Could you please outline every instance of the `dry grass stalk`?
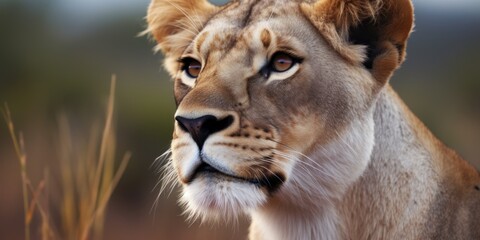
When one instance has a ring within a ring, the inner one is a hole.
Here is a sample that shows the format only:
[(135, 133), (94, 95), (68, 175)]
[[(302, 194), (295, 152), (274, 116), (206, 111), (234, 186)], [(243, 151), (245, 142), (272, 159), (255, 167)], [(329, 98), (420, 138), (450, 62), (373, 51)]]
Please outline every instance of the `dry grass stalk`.
[(15, 129), (9, 108), (6, 102), (3, 113), (12, 141), (20, 166), (22, 185), (23, 200), (24, 214), (24, 223), (25, 239), (30, 240), (30, 225), (33, 214), (34, 213), (30, 212), (29, 205), (30, 200), (28, 192), (28, 187), (27, 185), (29, 181), (27, 171), (27, 157), (25, 151), (23, 138), (21, 133), (17, 138)]
[[(59, 181), (62, 189), (59, 201), (60, 205), (60, 220), (63, 230), (60, 235), (52, 223), (48, 204), (50, 200), (48, 195), (49, 187), (48, 181), (49, 173), (45, 171), (44, 177), (35, 189), (31, 184), (26, 170), (27, 158), (24, 146), (23, 138), (21, 134), (17, 137), (9, 108), (5, 105), (4, 115), (21, 168), (25, 221), (25, 239), (30, 240), (30, 225), (37, 209), (40, 214), (42, 240), (60, 239), (85, 240), (94, 238), (101, 240), (106, 208), (113, 192), (123, 175), (131, 156), (130, 152), (125, 154), (119, 166), (115, 169), (115, 159), (116, 143), (113, 128), (113, 118), (116, 80), (114, 75), (111, 81), (111, 88), (107, 106), (106, 116), (102, 136), (99, 142), (98, 136), (100, 132), (97, 124), (93, 126), (85, 149), (78, 149), (78, 144), (74, 144), (69, 124), (66, 116), (61, 116), (59, 120), (59, 138), (60, 176)], [(42, 206), (41, 202), (45, 202), (47, 207)]]
[(116, 79), (112, 76), (111, 89), (108, 101), (105, 121), (100, 144), (97, 137), (99, 132), (97, 125), (92, 126), (90, 138), (88, 142), (86, 151), (74, 152), (70, 130), (66, 117), (60, 117), (60, 134), (59, 138), (63, 149), (61, 158), (63, 190), (62, 197), (62, 219), (66, 239), (79, 240), (85, 240), (93, 238), (97, 239), (101, 239), (106, 208), (114, 189), (118, 184), (125, 170), (130, 158), (130, 153), (125, 154), (118, 168), (115, 170), (115, 158), (116, 146), (115, 135), (113, 129), (113, 122), (114, 102)]

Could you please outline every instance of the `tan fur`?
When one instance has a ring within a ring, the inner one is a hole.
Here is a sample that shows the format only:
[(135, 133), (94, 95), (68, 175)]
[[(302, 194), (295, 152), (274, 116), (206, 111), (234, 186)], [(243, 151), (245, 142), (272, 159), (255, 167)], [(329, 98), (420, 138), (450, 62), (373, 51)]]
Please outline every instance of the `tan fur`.
[(203, 24), (207, 21), (207, 17), (211, 15), (217, 8), (205, 0), (191, 0), (187, 1), (181, 0), (171, 0), (167, 1), (152, 1), (149, 7), (147, 17), (148, 29), (144, 32), (151, 33), (159, 44), (157, 49), (171, 53), (182, 50), (182, 48), (186, 47), (203, 28)]
[(267, 48), (270, 46), (271, 42), (271, 36), (268, 30), (267, 31), (266, 29), (262, 31), (261, 36), (261, 40), (262, 42), (264, 47)]
[[(378, 44), (381, 45), (382, 57), (374, 63), (382, 65), (376, 68), (375, 75), (379, 81), (385, 82), (391, 77), (391, 73), (403, 62), (405, 58), (406, 42), (412, 29), (413, 21), (413, 7), (410, 1), (401, 1), (369, 0), (364, 1), (350, 0), (322, 0), (312, 4), (302, 3), (302, 11), (323, 34), (327, 41), (345, 58), (353, 63), (359, 64), (364, 60), (359, 53), (358, 47), (347, 44), (350, 28), (358, 26), (363, 21), (377, 22), (380, 26)], [(400, 51), (395, 50), (396, 46)]]
[[(201, 149), (189, 132), (176, 121), (172, 142), (172, 156), (167, 165), (166, 178), (182, 184), (181, 201), (192, 219), (234, 219), (243, 213), (251, 216), (250, 240), (332, 239), (480, 239), (480, 177), (478, 171), (439, 141), (405, 105), (390, 86), (388, 80), (405, 59), (406, 44), (413, 26), (413, 8), (410, 0), (327, 0), (310, 1), (290, 0), (239, 0), (218, 8), (203, 0), (153, 0), (148, 12), (149, 32), (154, 36), (165, 56), (165, 66), (175, 80), (175, 98), (178, 105), (176, 116), (188, 119), (195, 119), (209, 115), (219, 120), (231, 118), (231, 124), (207, 137)], [(270, 58), (277, 52), (287, 53), (301, 60), (286, 71), (264, 73)], [(182, 72), (178, 58), (193, 58), (202, 64), (201, 74), (194, 79)], [(202, 161), (219, 171), (195, 174)], [(272, 189), (265, 181), (280, 182), (279, 189)]]

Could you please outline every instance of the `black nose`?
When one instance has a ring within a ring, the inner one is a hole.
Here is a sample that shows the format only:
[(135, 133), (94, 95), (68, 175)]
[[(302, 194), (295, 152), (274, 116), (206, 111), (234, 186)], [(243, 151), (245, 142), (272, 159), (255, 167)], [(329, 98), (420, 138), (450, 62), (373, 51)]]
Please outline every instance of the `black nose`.
[(212, 134), (220, 131), (225, 129), (233, 123), (233, 116), (228, 116), (222, 119), (219, 119), (214, 116), (210, 115), (206, 115), (201, 117), (193, 119), (178, 116), (175, 118), (179, 125), (181, 129), (189, 133), (198, 146), (201, 151), (204, 143), (208, 137)]

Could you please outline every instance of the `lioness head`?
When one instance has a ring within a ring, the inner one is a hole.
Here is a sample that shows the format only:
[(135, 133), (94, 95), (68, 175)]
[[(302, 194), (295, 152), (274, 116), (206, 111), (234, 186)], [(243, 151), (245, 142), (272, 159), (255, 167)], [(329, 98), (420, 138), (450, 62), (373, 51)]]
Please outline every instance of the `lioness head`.
[(356, 180), (367, 166), (374, 142), (372, 109), (379, 91), (385, 86), (392, 73), (404, 59), (406, 42), (412, 27), (412, 7), (409, 0), (373, 1), (324, 0), (314, 1), (274, 0), (238, 0), (221, 7), (214, 6), (205, 0), (153, 0), (148, 11), (149, 31), (158, 43), (158, 49), (165, 54), (165, 66), (173, 78), (175, 98), (178, 108), (175, 115), (175, 125), (171, 147), (172, 153), (171, 166), (183, 188), (182, 200), (192, 214), (215, 218), (222, 216), (230, 217), (280, 201), (311, 201), (310, 195), (320, 195), (327, 199), (334, 198), (343, 192), (348, 184)]

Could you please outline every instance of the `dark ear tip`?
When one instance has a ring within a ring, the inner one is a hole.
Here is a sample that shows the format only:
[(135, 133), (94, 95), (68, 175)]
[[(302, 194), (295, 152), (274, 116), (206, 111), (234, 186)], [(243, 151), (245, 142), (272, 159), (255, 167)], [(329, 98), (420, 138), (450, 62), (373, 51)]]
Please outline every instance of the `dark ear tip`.
[(382, 85), (386, 83), (390, 78), (395, 70), (399, 67), (401, 63), (403, 58), (395, 45), (390, 42), (385, 41), (379, 44), (379, 48), (378, 51), (380, 52), (373, 61), (373, 63), (371, 71), (374, 78)]
[(351, 44), (367, 46), (366, 55), (366, 60), (362, 63), (366, 69), (371, 70), (378, 80), (382, 82), (386, 82), (396, 68), (404, 61), (406, 46), (406, 42), (411, 32), (413, 25), (413, 6), (410, 0), (384, 0), (379, 10), (375, 16), (367, 16), (356, 23), (352, 23), (348, 31), (348, 40)]

